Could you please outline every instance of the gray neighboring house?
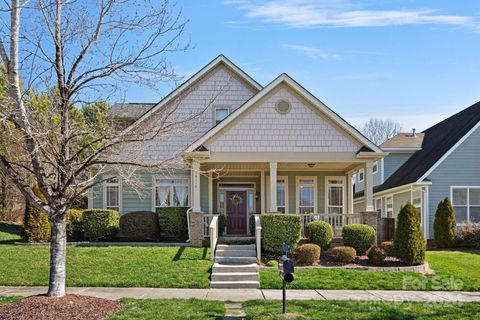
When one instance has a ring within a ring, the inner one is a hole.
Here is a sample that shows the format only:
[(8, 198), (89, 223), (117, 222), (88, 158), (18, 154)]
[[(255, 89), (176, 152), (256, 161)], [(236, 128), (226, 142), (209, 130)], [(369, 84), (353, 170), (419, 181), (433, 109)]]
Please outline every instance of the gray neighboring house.
[[(449, 197), (453, 204), (458, 225), (462, 225), (467, 221), (480, 222), (480, 102), (469, 107), (422, 132), (401, 133), (387, 141), (380, 146), (388, 155), (374, 163), (373, 171), (374, 189), (374, 202), (375, 208), (382, 216), (395, 218), (401, 207), (409, 201), (414, 204), (420, 214), (424, 233), (426, 239), (433, 239), (433, 227), (435, 212), (438, 204), (444, 197)], [(358, 209), (364, 206), (364, 193), (363, 189), (364, 171), (361, 169), (355, 173), (355, 193), (354, 208)]]

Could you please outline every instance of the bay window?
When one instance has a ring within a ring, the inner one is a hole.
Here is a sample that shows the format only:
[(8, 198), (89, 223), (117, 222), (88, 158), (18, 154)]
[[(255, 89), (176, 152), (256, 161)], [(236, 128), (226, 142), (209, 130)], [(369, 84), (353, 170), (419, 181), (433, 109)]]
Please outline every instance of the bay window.
[(156, 178), (154, 184), (155, 204), (155, 208), (162, 207), (185, 207), (189, 205), (189, 178)]

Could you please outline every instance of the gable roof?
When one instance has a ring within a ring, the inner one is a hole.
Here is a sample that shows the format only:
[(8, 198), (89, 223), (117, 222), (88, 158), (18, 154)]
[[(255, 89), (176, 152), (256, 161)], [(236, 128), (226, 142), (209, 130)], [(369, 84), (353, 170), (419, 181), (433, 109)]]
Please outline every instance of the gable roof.
[(413, 135), (412, 131), (408, 133), (400, 133), (389, 139), (379, 146), (384, 150), (388, 151), (400, 149), (417, 150), (421, 149), (425, 133), (423, 132)]
[[(427, 176), (452, 152), (473, 132), (480, 127), (480, 102), (479, 102), (463, 110), (424, 131), (424, 136), (421, 150), (417, 151), (396, 171), (381, 185), (374, 188), (374, 192), (377, 192), (412, 183), (420, 183), (427, 180)], [(363, 195), (363, 193), (357, 193), (357, 197)]]
[(157, 103), (114, 103), (111, 107), (107, 112), (106, 117), (113, 120), (136, 120), (153, 107)]
[(228, 58), (221, 54), (214, 59), (183, 83), (161, 100), (146, 111), (131, 125), (126, 130), (126, 132), (130, 131), (159, 110), (165, 105), (173, 100), (195, 83), (210, 71), (217, 67), (219, 65), (224, 65), (232, 71), (258, 92), (263, 88), (260, 84), (232, 62)]
[(210, 130), (191, 145), (187, 150), (187, 152), (191, 152), (197, 149), (231, 123), (235, 121), (239, 116), (245, 112), (278, 86), (282, 84), (286, 84), (305, 99), (336, 124), (342, 128), (352, 137), (359, 142), (365, 147), (364, 151), (373, 153), (384, 154), (382, 150), (337, 114), (288, 75), (284, 73), (279, 76), (246, 102), (241, 107), (237, 109), (221, 122)]

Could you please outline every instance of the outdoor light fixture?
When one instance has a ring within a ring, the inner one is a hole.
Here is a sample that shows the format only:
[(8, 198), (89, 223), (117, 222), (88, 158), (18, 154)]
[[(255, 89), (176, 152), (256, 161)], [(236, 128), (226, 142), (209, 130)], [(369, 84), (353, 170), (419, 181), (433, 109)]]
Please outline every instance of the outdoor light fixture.
[(315, 165), (315, 163), (308, 163), (308, 165), (307, 163), (308, 167), (313, 168)]

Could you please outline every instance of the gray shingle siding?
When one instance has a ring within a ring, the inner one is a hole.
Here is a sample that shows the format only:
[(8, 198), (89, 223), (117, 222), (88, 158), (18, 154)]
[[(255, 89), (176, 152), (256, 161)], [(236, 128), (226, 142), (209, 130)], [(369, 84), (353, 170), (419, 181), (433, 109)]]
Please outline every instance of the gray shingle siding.
[(426, 178), (431, 180), (432, 184), (429, 188), (429, 222), (430, 238), (433, 238), (433, 225), (435, 212), (438, 204), (445, 197), (450, 197), (450, 186), (480, 186), (480, 127), (475, 131)]
[(393, 154), (394, 153), (390, 154), (384, 158), (384, 174), (385, 180), (393, 174), (401, 166), (410, 158), (412, 154), (410, 153), (397, 153)]

